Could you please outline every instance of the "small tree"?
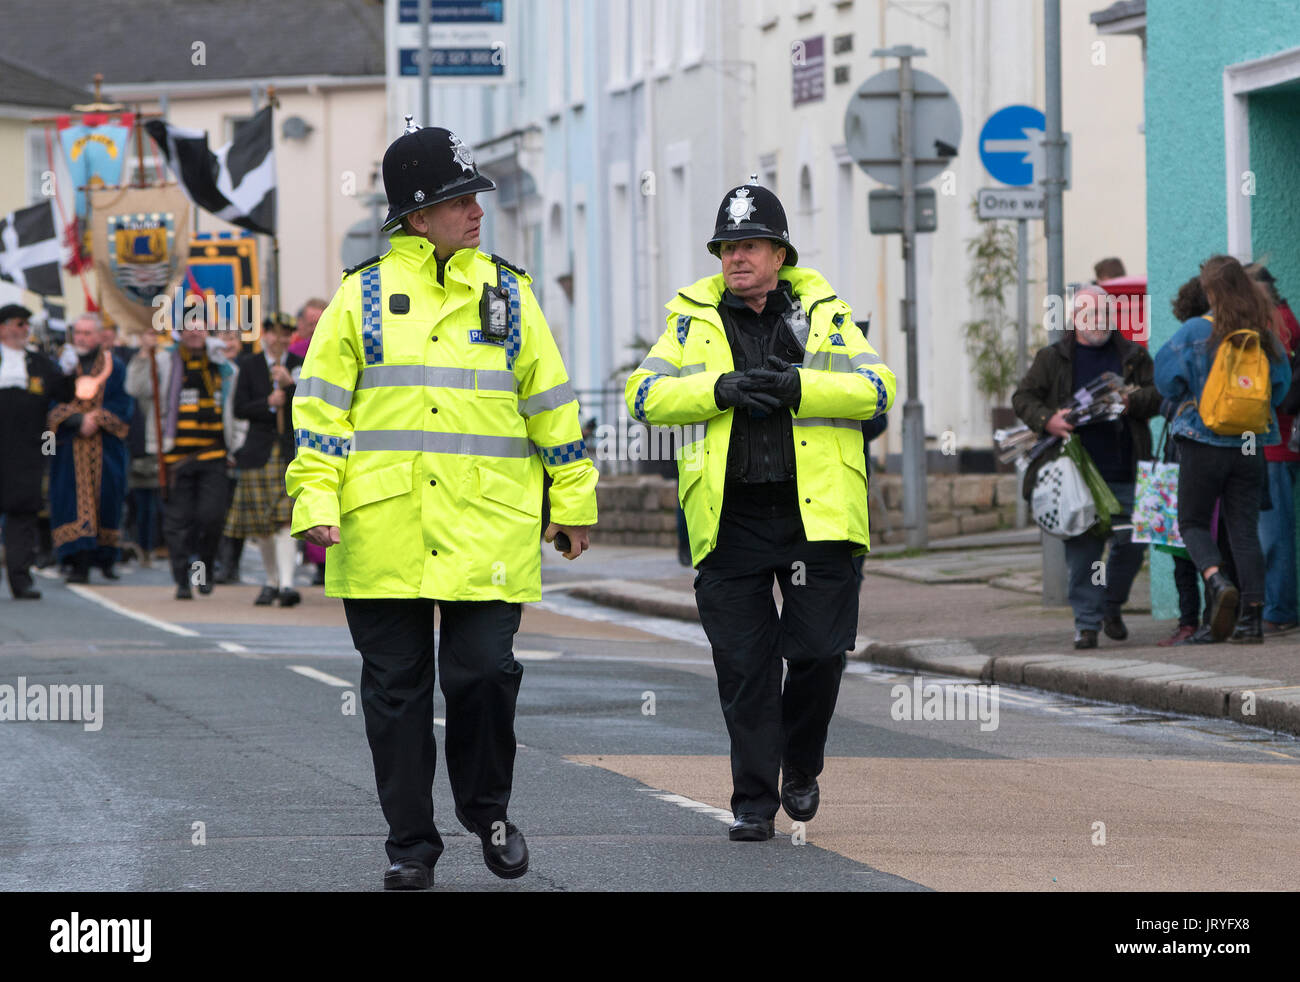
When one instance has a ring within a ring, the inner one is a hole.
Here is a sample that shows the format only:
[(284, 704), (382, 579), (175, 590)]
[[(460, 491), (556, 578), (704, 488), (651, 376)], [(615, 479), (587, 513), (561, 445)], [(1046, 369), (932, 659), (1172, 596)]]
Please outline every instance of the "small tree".
[[(998, 405), (1004, 404), (1008, 392), (1016, 382), (1017, 360), (1015, 330), (1008, 331), (1006, 293), (1017, 281), (1017, 245), (1015, 232), (998, 221), (982, 221), (980, 233), (965, 243), (971, 263), (967, 284), (970, 297), (982, 314), (981, 318), (963, 323), (966, 348), (974, 363), (977, 390), (987, 397), (995, 398)], [(977, 202), (972, 198), (972, 210), (977, 212)]]

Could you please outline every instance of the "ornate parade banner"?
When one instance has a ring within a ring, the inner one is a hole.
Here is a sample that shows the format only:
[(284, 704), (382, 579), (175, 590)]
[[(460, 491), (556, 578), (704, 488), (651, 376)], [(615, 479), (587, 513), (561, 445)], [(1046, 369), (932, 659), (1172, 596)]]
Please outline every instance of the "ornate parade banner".
[(92, 249), (99, 290), (99, 302), (104, 312), (124, 330), (134, 333), (152, 329), (156, 308), (155, 297), (172, 295), (184, 275), (190, 252), (190, 204), (176, 185), (150, 188), (102, 189), (90, 191)]

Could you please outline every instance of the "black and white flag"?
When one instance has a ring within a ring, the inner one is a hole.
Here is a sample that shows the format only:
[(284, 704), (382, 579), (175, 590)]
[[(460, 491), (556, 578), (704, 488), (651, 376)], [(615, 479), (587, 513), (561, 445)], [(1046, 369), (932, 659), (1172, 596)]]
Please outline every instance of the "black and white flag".
[(59, 296), (63, 293), (60, 276), (60, 265), (63, 252), (52, 199), (43, 203), (9, 213), (0, 219), (0, 278), (9, 281), (22, 288), (44, 296)]
[(268, 105), (236, 130), (235, 140), (213, 153), (209, 148), (207, 132), (174, 126), (159, 120), (147, 121), (145, 127), (178, 178), (187, 195), (195, 205), (237, 226), (274, 236), (276, 220), (276, 180), (272, 138), (272, 110)]

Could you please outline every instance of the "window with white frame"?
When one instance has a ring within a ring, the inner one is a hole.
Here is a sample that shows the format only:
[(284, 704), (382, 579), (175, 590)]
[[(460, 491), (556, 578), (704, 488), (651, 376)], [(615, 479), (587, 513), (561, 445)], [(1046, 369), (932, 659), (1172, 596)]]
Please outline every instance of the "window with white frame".
[(655, 0), (653, 32), (654, 71), (658, 74), (667, 73), (672, 69), (674, 58), (674, 15), (678, 6), (673, 0)]
[(704, 58), (707, 27), (703, 0), (680, 0), (681, 20), (681, 49), (683, 66), (688, 67), (699, 64)]
[(608, 40), (607, 47), (609, 60), (608, 75), (610, 88), (617, 89), (623, 87), (629, 80), (628, 48), (630, 26), (628, 0), (609, 0), (605, 5), (608, 18)]

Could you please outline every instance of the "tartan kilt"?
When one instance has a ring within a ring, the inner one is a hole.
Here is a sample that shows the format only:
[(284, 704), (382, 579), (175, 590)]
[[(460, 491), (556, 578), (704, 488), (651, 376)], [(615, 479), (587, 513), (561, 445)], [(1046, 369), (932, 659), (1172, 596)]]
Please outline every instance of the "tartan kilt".
[(294, 500), (287, 494), (285, 480), (288, 462), (283, 459), (278, 442), (273, 445), (268, 463), (261, 468), (237, 471), (238, 481), (224, 531), (225, 536), (239, 539), (272, 537), (281, 528), (291, 523)]

